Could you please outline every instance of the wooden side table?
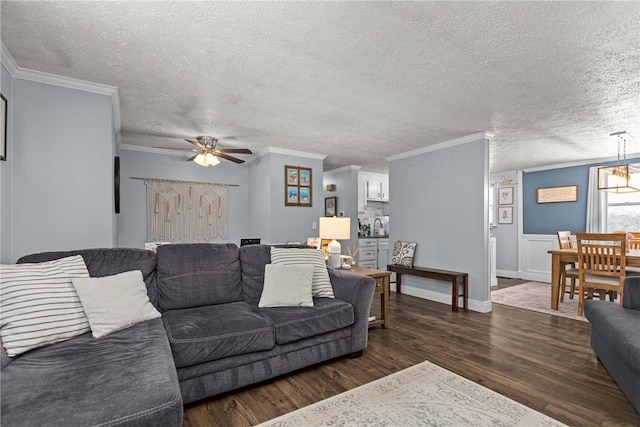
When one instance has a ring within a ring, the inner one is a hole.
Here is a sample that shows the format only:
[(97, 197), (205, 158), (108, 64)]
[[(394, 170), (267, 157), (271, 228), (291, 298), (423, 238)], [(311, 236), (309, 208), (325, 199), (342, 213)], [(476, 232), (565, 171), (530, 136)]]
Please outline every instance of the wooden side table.
[(377, 284), (374, 295), (380, 295), (381, 301), (380, 299), (381, 310), (380, 317), (370, 321), (368, 327), (372, 327), (380, 325), (383, 329), (389, 327), (389, 306), (390, 280), (391, 272), (383, 270), (377, 270), (365, 267), (357, 266), (352, 266), (350, 270), (344, 270), (346, 271), (350, 271), (354, 273), (364, 275), (375, 279)]

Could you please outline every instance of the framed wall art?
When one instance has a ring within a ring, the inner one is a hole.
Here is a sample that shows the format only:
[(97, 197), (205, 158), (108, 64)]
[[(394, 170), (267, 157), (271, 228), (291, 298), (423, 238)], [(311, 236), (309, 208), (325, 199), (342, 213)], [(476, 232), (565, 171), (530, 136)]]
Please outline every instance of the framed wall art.
[(0, 127), (0, 160), (6, 161), (7, 151), (7, 99), (0, 93), (0, 118), (1, 122)]
[(285, 165), (285, 206), (299, 206), (312, 207), (312, 169), (298, 166)]
[(536, 198), (537, 204), (546, 203), (578, 202), (578, 185), (572, 185), (570, 186), (564, 186), (541, 188), (537, 189)]
[(513, 222), (513, 207), (499, 207), (498, 210), (498, 224), (512, 224)]
[(335, 196), (333, 197), (329, 197), (325, 198), (325, 212), (324, 216), (327, 217), (332, 217), (336, 216), (337, 208), (337, 197)]
[(499, 187), (498, 190), (498, 205), (508, 205), (513, 204), (513, 195), (514, 187)]

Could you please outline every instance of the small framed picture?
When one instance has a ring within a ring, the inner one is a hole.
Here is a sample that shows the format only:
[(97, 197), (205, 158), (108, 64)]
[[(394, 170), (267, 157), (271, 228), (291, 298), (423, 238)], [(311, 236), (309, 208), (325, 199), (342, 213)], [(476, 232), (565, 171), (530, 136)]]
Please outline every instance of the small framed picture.
[(499, 187), (497, 191), (498, 191), (498, 205), (508, 205), (513, 204), (513, 195), (514, 187)]
[(299, 168), (299, 185), (302, 186), (311, 186), (311, 169), (303, 168)]
[(297, 205), (299, 202), (298, 186), (288, 186), (287, 189), (287, 199), (286, 204), (289, 205)]
[(7, 99), (0, 93), (0, 118), (1, 122), (0, 129), (0, 160), (6, 161), (7, 153), (6, 154), (7, 148)]
[(285, 176), (286, 184), (288, 185), (292, 185), (296, 186), (299, 185), (299, 171), (298, 167), (289, 166), (285, 166)]
[(311, 188), (303, 187), (299, 187), (299, 204), (302, 205), (310, 205), (311, 203)]
[(499, 207), (498, 210), (498, 224), (512, 224), (513, 222), (513, 207)]
[(325, 198), (325, 212), (324, 216), (327, 217), (332, 217), (336, 216), (337, 201), (337, 197), (333, 196), (335, 197), (329, 197)]

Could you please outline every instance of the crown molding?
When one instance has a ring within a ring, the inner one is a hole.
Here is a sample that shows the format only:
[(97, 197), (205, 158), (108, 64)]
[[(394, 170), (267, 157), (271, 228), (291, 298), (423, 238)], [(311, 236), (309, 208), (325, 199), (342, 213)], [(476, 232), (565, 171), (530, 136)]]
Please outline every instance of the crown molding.
[(280, 154), (300, 157), (314, 159), (319, 160), (323, 160), (328, 156), (320, 154), (294, 150), (268, 146), (258, 152), (246, 162), (249, 163), (258, 159), (268, 154)]
[(23, 68), (18, 66), (11, 54), (1, 41), (1, 61), (11, 76), (12, 78), (25, 80), (79, 90), (103, 95), (110, 96), (112, 101), (112, 109), (114, 125), (114, 132), (118, 148), (121, 144), (121, 124), (119, 95), (117, 87), (48, 73)]
[(487, 131), (469, 135), (455, 139), (432, 145), (418, 149), (390, 156), (385, 158), (388, 161), (393, 161), (411, 157), (422, 154), (447, 148), (483, 139), (487, 139), (492, 140), (495, 136), (495, 134)]
[[(528, 173), (556, 169), (564, 168), (609, 162), (620, 160), (622, 162), (617, 156), (613, 156), (613, 157), (590, 159), (579, 161), (556, 164), (522, 169), (523, 173)], [(640, 153), (632, 153), (626, 155), (626, 162), (636, 163), (640, 161)], [(501, 172), (496, 172), (496, 174), (503, 173)]]
[(338, 173), (346, 171), (359, 171), (362, 167), (363, 166), (355, 165), (348, 165), (346, 166), (345, 166), (334, 169), (328, 171), (324, 171), (324, 174), (331, 174)]

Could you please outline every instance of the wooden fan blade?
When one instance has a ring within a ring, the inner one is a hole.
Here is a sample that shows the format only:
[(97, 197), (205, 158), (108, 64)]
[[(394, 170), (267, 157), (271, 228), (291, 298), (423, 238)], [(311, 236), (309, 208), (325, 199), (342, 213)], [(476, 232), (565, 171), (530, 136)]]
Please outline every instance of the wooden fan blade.
[(218, 149), (215, 151), (222, 153), (229, 153), (248, 154), (252, 154), (252, 151), (248, 149), (243, 149), (237, 148), (239, 149), (233, 148), (220, 148), (222, 149)]
[(199, 153), (193, 156), (186, 160), (188, 161), (192, 161), (197, 157)]
[(244, 163), (245, 161), (225, 154), (220, 152), (216, 152), (216, 155), (221, 158), (240, 164), (240, 163)]
[(206, 148), (206, 147), (196, 140), (185, 139), (185, 141), (186, 141), (194, 145), (202, 150), (205, 150)]

